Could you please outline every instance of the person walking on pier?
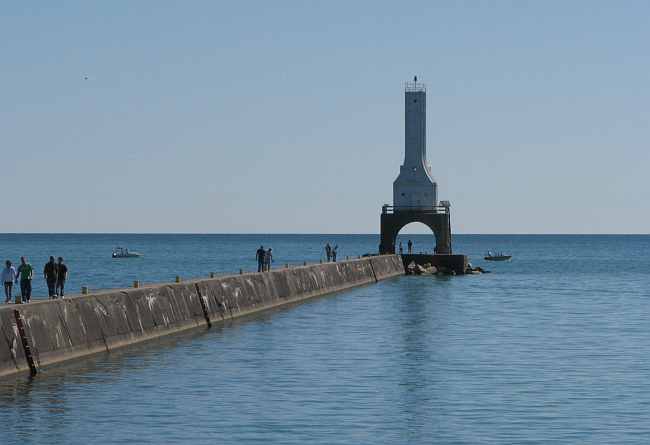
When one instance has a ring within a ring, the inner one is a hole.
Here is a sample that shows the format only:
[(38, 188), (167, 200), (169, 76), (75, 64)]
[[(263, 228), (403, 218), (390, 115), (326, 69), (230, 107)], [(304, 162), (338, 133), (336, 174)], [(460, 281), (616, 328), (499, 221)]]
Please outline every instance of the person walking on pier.
[(407, 246), (408, 250), (408, 253), (409, 255), (412, 254), (412, 250), (413, 244), (411, 240), (408, 240)]
[(256, 255), (256, 259), (258, 263), (258, 272), (262, 272), (264, 270), (265, 260), (265, 256), (266, 252), (262, 244), (258, 250), (257, 249)]
[(17, 282), (17, 274), (16, 270), (12, 265), (11, 261), (7, 260), (5, 264), (6, 266), (2, 272), (2, 281), (4, 285), (5, 296), (6, 298), (5, 303), (10, 303), (12, 300), (12, 290), (14, 282)]
[(332, 257), (332, 249), (329, 243), (330, 242), (326, 243), (325, 250), (326, 254), (327, 262), (330, 262)]
[(20, 259), (21, 263), (18, 268), (17, 272), (20, 278), (20, 282), (21, 298), (23, 303), (27, 303), (31, 302), (32, 287), (33, 269), (30, 263), (28, 263), (26, 259), (23, 255)]
[(332, 257), (332, 261), (335, 262), (337, 261), (337, 255), (338, 245), (337, 245), (332, 249), (331, 253)]
[(54, 257), (50, 256), (48, 263), (45, 265), (43, 273), (47, 284), (48, 290), (48, 297), (51, 299), (56, 298), (57, 271), (57, 266)]
[(403, 246), (401, 240), (399, 243), (399, 254), (402, 255), (403, 255)]
[(265, 252), (264, 259), (264, 270), (268, 273), (271, 269), (271, 264), (273, 260), (272, 251), (271, 247)]
[(57, 270), (57, 281), (56, 285), (55, 292), (59, 297), (64, 298), (64, 292), (65, 282), (68, 276), (68, 268), (64, 263), (62, 257), (58, 257)]

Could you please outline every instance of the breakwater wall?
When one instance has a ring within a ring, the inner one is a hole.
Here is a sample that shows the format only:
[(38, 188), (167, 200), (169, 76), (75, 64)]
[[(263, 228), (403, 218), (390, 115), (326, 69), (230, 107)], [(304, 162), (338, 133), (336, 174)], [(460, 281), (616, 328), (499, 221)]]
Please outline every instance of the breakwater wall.
[(0, 377), (20, 372), (37, 372), (45, 366), (100, 352), (106, 352), (132, 344), (190, 329), (204, 327), (263, 310), (374, 282), (404, 274), (403, 262), (397, 255), (382, 255), (347, 261), (281, 269), (263, 273), (249, 273), (216, 278), (195, 280), (176, 284), (165, 284), (103, 292), (59, 300), (49, 300), (20, 305), (7, 305), (0, 308)]

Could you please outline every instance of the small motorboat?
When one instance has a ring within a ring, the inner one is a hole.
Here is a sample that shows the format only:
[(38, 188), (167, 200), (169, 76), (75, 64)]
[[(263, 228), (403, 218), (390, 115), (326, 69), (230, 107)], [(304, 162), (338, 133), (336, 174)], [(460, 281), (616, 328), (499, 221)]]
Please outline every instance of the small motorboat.
[(128, 248), (116, 247), (115, 247), (112, 252), (112, 258), (126, 258), (141, 257), (144, 255), (143, 254), (135, 251), (131, 251), (130, 252)]
[(502, 253), (504, 252), (497, 253), (493, 253), (489, 250), (484, 258), (484, 259), (488, 261), (507, 261), (511, 259), (513, 255), (509, 255)]

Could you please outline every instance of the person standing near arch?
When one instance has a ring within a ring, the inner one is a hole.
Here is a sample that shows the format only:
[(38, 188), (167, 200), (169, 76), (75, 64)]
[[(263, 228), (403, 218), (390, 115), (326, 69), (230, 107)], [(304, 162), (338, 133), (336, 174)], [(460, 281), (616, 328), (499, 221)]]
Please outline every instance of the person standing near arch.
[(412, 250), (413, 244), (411, 240), (409, 239), (407, 244), (408, 252), (409, 255), (412, 254)]

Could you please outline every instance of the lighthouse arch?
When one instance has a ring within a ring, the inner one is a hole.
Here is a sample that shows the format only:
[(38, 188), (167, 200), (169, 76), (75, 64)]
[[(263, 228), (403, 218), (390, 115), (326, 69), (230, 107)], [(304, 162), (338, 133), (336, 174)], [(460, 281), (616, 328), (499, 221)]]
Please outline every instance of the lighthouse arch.
[[(410, 241), (412, 247), (412, 253), (431, 253), (434, 251), (436, 244), (435, 232), (430, 227), (423, 223), (419, 222), (412, 222), (406, 224), (398, 230), (395, 241), (396, 253), (408, 253), (408, 246)], [(400, 252), (400, 245), (402, 246), (402, 250)]]
[(451, 234), (449, 217), (449, 213), (436, 213), (420, 211), (411, 211), (407, 212), (382, 213), (381, 218), (380, 249), (380, 253), (385, 254), (396, 253), (396, 242), (398, 234), (403, 228), (412, 223), (420, 223), (425, 225), (432, 231), (435, 238), (435, 243), (434, 252), (440, 254), (451, 254)]

